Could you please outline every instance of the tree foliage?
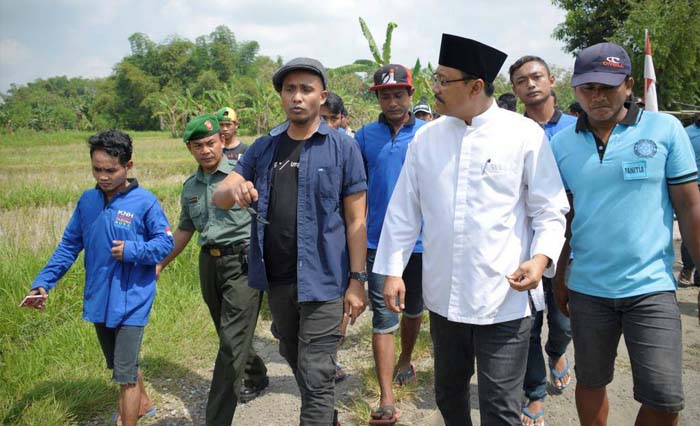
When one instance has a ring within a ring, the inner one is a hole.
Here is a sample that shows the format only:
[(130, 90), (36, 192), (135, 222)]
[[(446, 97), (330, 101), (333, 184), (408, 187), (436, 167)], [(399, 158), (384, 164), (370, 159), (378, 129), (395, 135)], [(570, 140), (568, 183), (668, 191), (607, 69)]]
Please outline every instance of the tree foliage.
[(654, 62), (657, 80), (657, 90), (660, 108), (669, 110), (695, 108), (700, 104), (700, 79), (696, 76), (700, 65), (700, 0), (553, 0), (553, 4), (567, 11), (565, 21), (556, 27), (553, 36), (565, 43), (565, 50), (574, 53), (588, 46), (604, 41), (613, 41), (623, 46), (629, 54), (633, 64), (633, 73), (637, 94), (641, 95), (643, 91), (644, 40), (644, 30), (648, 28), (652, 41)]
[(563, 41), (567, 52), (574, 53), (590, 45), (609, 40), (626, 19), (630, 5), (628, 0), (552, 0), (553, 4), (567, 11), (565, 21), (556, 26), (553, 34), (554, 38)]
[(657, 81), (657, 90), (660, 109), (670, 110), (691, 109), (700, 109), (700, 78), (698, 74), (700, 67), (700, 0), (673, 1), (661, 0), (636, 0), (630, 2), (630, 12), (623, 26), (617, 28), (612, 40), (626, 47), (632, 61), (635, 84), (635, 92), (642, 96), (644, 80), (643, 76), (645, 45), (644, 30), (649, 29), (653, 52), (653, 59)]

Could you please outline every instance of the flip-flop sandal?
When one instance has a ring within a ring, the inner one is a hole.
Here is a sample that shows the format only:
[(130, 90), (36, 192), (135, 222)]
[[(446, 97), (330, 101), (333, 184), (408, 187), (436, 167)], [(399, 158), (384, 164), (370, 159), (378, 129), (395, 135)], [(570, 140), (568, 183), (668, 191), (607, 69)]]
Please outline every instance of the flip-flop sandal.
[(338, 364), (336, 364), (335, 369), (335, 382), (337, 383), (341, 382), (347, 378), (347, 373), (344, 371), (342, 366)]
[[(156, 415), (157, 411), (156, 406), (154, 405), (149, 408), (144, 414), (139, 416), (138, 418), (140, 419), (146, 417), (152, 417)], [(115, 412), (112, 416), (112, 423), (117, 425), (121, 425), (119, 412)]]
[(398, 384), (400, 386), (415, 382), (417, 380), (415, 367), (411, 364), (409, 369), (404, 371), (398, 371), (394, 379), (394, 383)]
[(686, 285), (686, 286), (691, 284), (691, 279), (693, 278), (692, 273), (692, 269), (689, 270), (684, 268), (680, 271), (677, 282), (682, 285)]
[[(554, 365), (553, 359), (549, 358), (549, 368), (551, 376), (550, 377), (550, 383), (555, 390), (561, 392), (567, 388), (571, 381), (571, 377), (569, 373), (569, 366), (568, 359), (564, 354), (565, 364), (566, 362), (565, 368), (561, 372), (557, 371)], [(564, 379), (568, 374), (569, 376), (567, 383), (563, 383)], [(564, 384), (559, 385), (555, 384), (555, 379)]]
[(374, 426), (389, 425), (393, 425), (399, 420), (400, 414), (396, 408), (392, 405), (384, 405), (373, 411), (369, 421), (369, 425)]
[[(529, 411), (527, 407), (523, 407), (522, 410), (522, 414), (527, 417), (533, 421), (533, 425), (538, 426), (545, 426), (544, 419), (543, 420), (544, 413), (544, 409), (539, 410), (538, 412), (533, 414), (533, 413)], [(539, 418), (543, 418), (542, 423), (538, 424), (537, 422)]]

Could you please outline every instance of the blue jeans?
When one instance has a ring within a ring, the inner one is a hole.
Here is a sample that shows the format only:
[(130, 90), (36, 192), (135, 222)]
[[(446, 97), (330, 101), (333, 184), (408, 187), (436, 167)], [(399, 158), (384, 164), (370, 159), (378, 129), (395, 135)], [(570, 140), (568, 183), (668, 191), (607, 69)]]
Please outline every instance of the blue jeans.
[(469, 398), (469, 384), (474, 371), (475, 358), (478, 368), (478, 388), (481, 425), (519, 425), (521, 412), (520, 398), (526, 364), (525, 359), (528, 349), (528, 340), (533, 319), (529, 317), (490, 325), (477, 325), (453, 322), (433, 312), (430, 312), (430, 327), (434, 350), (435, 392), (437, 405), (443, 417), (446, 426), (471, 426)]
[[(544, 359), (541, 344), (541, 334), (544, 316), (544, 311), (538, 311), (531, 331), (527, 367), (523, 387), (526, 397), (531, 401), (542, 400), (546, 397), (547, 375), (547, 366)], [(570, 321), (557, 307), (554, 297), (551, 279), (543, 277), (542, 281), (547, 309), (547, 316), (549, 331), (547, 342), (545, 346), (545, 351), (550, 359), (556, 360), (564, 354), (572, 338)]]
[[(399, 314), (388, 309), (384, 301), (384, 288), (386, 276), (371, 272), (372, 271), (377, 250), (367, 249), (368, 295), (372, 310), (372, 325), (374, 334), (385, 334), (392, 333), (399, 328)], [(422, 253), (412, 253), (402, 275), (406, 287), (405, 306), (402, 315), (408, 318), (416, 318), (421, 316), (424, 309), (422, 291)]]

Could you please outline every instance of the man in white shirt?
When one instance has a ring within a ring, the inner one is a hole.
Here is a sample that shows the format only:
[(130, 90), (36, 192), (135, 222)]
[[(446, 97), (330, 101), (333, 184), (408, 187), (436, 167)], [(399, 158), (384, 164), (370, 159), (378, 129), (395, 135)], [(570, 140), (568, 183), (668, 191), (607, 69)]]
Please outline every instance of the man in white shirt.
[(384, 294), (387, 306), (397, 312), (404, 308), (405, 287), (401, 277), (422, 226), (424, 247), (423, 288), (425, 304), (430, 311), (431, 334), (434, 347), (436, 401), (446, 425), (471, 425), (469, 414), (469, 382), (477, 360), (481, 424), (520, 424), (520, 402), (533, 314), (544, 305), (541, 278), (544, 272), (551, 276), (563, 244), (568, 204), (560, 176), (545, 134), (536, 123), (513, 112), (498, 108), (493, 98), (493, 83), (506, 57), (504, 53), (476, 41), (443, 33), (439, 62), (433, 85), (439, 114), (445, 116), (422, 127), (408, 148), (405, 162), (387, 211), (375, 261), (374, 272), (387, 275)]

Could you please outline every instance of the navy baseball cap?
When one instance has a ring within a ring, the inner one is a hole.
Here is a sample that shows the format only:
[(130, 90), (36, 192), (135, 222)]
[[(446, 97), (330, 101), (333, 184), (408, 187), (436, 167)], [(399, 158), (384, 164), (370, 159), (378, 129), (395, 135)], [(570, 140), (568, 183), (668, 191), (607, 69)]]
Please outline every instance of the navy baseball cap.
[(300, 70), (309, 71), (319, 75), (323, 84), (323, 90), (326, 90), (327, 86), (327, 77), (325, 67), (318, 60), (304, 57), (300, 57), (291, 60), (278, 69), (273, 76), (272, 79), (274, 87), (277, 92), (281, 92), (284, 78), (289, 72)]
[(572, 87), (576, 87), (588, 83), (597, 83), (612, 86), (618, 86), (624, 81), (626, 76), (631, 75), (632, 71), (631, 61), (625, 49), (616, 44), (604, 42), (593, 45), (580, 51), (575, 62), (573, 75), (571, 83)]

